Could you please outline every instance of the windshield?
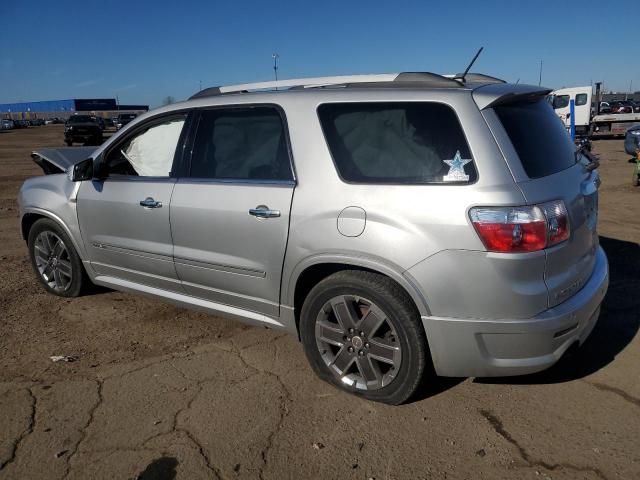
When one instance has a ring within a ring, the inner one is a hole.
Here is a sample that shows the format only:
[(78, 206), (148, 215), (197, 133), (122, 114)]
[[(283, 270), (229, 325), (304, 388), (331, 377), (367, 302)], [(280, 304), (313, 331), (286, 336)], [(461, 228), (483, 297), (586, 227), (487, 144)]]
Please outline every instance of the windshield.
[(93, 120), (90, 116), (82, 115), (74, 115), (68, 119), (68, 123), (82, 123), (93, 122)]
[(570, 167), (576, 163), (575, 147), (571, 141), (564, 126), (548, 103), (543, 100), (532, 102), (521, 102), (503, 105), (495, 107), (495, 111), (504, 127), (519, 157), (526, 174), (531, 178), (538, 178), (554, 174)]

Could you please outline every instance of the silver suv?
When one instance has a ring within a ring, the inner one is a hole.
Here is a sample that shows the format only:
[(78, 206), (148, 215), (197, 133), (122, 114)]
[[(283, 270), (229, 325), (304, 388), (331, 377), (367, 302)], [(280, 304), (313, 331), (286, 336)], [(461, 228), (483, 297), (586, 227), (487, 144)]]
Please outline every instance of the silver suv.
[(65, 297), (78, 296), (89, 283), (154, 296), (184, 306), (292, 333), (300, 338), (311, 366), (322, 379), (365, 398), (395, 404), (407, 400), (430, 370), (441, 376), (494, 376), (527, 374), (551, 366), (569, 347), (586, 339), (597, 320), (608, 283), (608, 265), (596, 232), (599, 179), (595, 164), (574, 147), (545, 98), (548, 89), (507, 83), (481, 75), (454, 78), (425, 73), (402, 74), (319, 78), (206, 89), (185, 102), (161, 108), (135, 119), (96, 150), (89, 148), (42, 150), (32, 155), (49, 175), (26, 180), (19, 194), (22, 228), (35, 272), (46, 290)]

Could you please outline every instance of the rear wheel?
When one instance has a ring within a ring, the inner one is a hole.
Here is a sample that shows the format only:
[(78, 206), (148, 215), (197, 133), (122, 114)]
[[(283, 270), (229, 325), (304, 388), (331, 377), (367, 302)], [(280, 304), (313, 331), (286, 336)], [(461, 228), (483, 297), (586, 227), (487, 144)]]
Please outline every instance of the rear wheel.
[(75, 297), (79, 296), (84, 286), (89, 283), (80, 258), (74, 248), (70, 238), (56, 223), (48, 219), (41, 219), (36, 221), (29, 232), (28, 243), (32, 266), (39, 280), (48, 292), (65, 297)]
[(72, 146), (73, 142), (72, 140), (68, 139), (69, 140), (65, 140), (66, 145), (68, 146)]
[(419, 313), (407, 293), (398, 285), (387, 277), (370, 272), (356, 271), (342, 271), (327, 277), (312, 289), (305, 301), (301, 312), (300, 331), (307, 358), (320, 378), (342, 389), (371, 400), (397, 405), (407, 400), (419, 386), (428, 360), (428, 348)]

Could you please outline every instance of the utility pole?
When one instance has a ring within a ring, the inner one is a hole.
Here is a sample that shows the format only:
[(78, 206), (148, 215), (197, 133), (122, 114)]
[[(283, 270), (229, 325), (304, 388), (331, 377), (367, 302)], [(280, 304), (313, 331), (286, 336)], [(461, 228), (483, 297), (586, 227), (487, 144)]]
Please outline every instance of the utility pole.
[(202, 80), (200, 80), (199, 83), (199, 91), (202, 91)]
[[(278, 62), (279, 54), (277, 53), (271, 54), (274, 61), (273, 69), (274, 69), (275, 80), (277, 83), (278, 79)], [(277, 86), (276, 89), (277, 91)]]
[(543, 61), (541, 60), (540, 59), (539, 76), (539, 86), (541, 86), (542, 72)]

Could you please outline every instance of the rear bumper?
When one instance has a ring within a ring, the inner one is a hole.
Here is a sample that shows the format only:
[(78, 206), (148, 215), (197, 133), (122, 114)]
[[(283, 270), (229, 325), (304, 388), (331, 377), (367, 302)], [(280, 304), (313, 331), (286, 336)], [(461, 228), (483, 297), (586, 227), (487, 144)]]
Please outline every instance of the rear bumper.
[(609, 278), (608, 263), (604, 251), (599, 247), (592, 276), (582, 289), (566, 301), (532, 318), (521, 320), (461, 320), (449, 318), (423, 316), (422, 320), (428, 337), (435, 370), (440, 376), (473, 377), (506, 376), (532, 373), (546, 369), (555, 363), (572, 344), (585, 342), (599, 318), (600, 306), (608, 288)]

